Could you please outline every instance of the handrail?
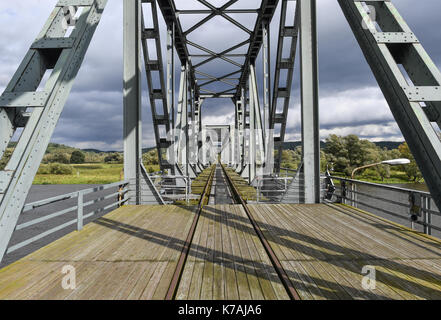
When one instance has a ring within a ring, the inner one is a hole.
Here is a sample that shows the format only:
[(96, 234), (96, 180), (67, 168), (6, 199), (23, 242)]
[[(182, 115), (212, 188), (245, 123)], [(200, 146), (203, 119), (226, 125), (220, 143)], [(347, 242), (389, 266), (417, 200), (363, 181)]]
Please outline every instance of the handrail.
[[(73, 206), (55, 212), (17, 225), (15, 230), (22, 230), (29, 227), (75, 211), (77, 211), (77, 217), (74, 219), (52, 228), (23, 241), (11, 246), (7, 249), (7, 253), (13, 252), (38, 240), (76, 223), (78, 231), (82, 229), (84, 220), (94, 215), (114, 207), (124, 205), (129, 199), (127, 198), (129, 181), (121, 181), (118, 182), (91, 188), (85, 189), (46, 199), (37, 201), (27, 204), (23, 208), (22, 213), (63, 201), (77, 198), (77, 204)], [(118, 191), (84, 203), (84, 196), (87, 195), (109, 189), (115, 187), (119, 187)], [(101, 202), (116, 196), (119, 196), (117, 201), (103, 207), (96, 209), (90, 213), (84, 214), (84, 209), (89, 206)]]
[[(436, 205), (432, 208), (433, 198), (429, 192), (404, 188), (393, 186), (379, 184), (357, 180), (344, 178), (340, 177), (330, 176), (330, 178), (341, 182), (340, 185), (335, 185), (336, 189), (340, 191), (340, 194), (334, 193), (337, 197), (337, 201), (354, 207), (363, 206), (373, 210), (401, 219), (411, 221), (411, 227), (414, 228), (416, 224), (423, 226), (425, 233), (431, 235), (433, 230), (441, 231), (441, 226), (432, 223), (432, 216), (441, 216), (441, 212), (437, 211)], [(407, 195), (407, 201), (401, 202), (388, 198), (383, 194), (370, 194), (359, 190), (360, 186), (364, 186), (386, 190), (400, 194)], [(394, 210), (386, 206), (386, 204), (396, 206)], [(403, 215), (403, 209), (408, 213)], [(362, 197), (361, 201), (358, 197)]]
[(152, 186), (153, 190), (156, 194), (157, 200), (159, 200), (160, 204), (165, 204), (165, 202), (160, 193), (158, 189), (157, 189), (145, 167), (141, 161), (141, 164), (140, 164), (143, 175), (145, 176), (147, 180), (146, 182)]
[[(188, 205), (189, 201), (189, 195), (191, 192), (191, 186), (190, 182), (191, 180), (189, 177), (181, 175), (149, 175), (149, 178), (152, 179), (161, 178), (162, 180), (167, 179), (181, 179), (185, 182), (185, 186), (162, 186), (161, 184), (161, 190), (185, 190), (185, 200)], [(167, 198), (167, 195), (162, 196), (161, 194), (161, 198), (163, 202), (164, 205), (166, 203), (164, 202), (163, 197)], [(158, 190), (154, 182), (152, 181), (153, 184), (156, 190)], [(159, 190), (158, 193), (160, 193)]]
[[(22, 211), (23, 213), (43, 206), (55, 203), (61, 201), (68, 200), (77, 197), (78, 191), (57, 196), (46, 199), (33, 202), (25, 205)], [(102, 191), (110, 188), (115, 187), (129, 183), (129, 181), (125, 180), (118, 182), (109, 184), (81, 190), (84, 196), (85, 195), (95, 192)]]
[(404, 192), (409, 192), (421, 194), (427, 196), (431, 196), (430, 192), (412, 189), (410, 189), (399, 187), (375, 183), (352, 179), (334, 176), (330, 176), (330, 178), (337, 180), (356, 183), (366, 185), (387, 189)]
[[(256, 191), (256, 195), (257, 203), (261, 202), (262, 197), (262, 193), (269, 194), (275, 194), (274, 198), (278, 194), (282, 197), (286, 192), (288, 188), (290, 183), (289, 180), (294, 180), (295, 178), (294, 176), (276, 177), (261, 177), (257, 176), (256, 178), (257, 184)], [(264, 181), (270, 181), (274, 182), (274, 185), (276, 188), (279, 187), (279, 189), (263, 189), (264, 185)], [(278, 182), (281, 181), (283, 182)]]

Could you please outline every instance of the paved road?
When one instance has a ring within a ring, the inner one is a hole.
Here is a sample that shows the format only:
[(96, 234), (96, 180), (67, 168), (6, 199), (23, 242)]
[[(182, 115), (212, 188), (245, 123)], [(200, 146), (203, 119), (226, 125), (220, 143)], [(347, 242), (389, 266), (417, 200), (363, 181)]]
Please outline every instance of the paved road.
[[(26, 228), (21, 230), (15, 231), (9, 244), (9, 246), (16, 244), (69, 221), (76, 219), (77, 214), (75, 210), (66, 214)], [(34, 185), (31, 189), (26, 201), (27, 204), (33, 202), (50, 198), (52, 197), (99, 186), (100, 185)], [(5, 256), (0, 264), (0, 268), (5, 266), (56, 240), (65, 235), (76, 230), (76, 223), (52, 234)], [(69, 199), (52, 204), (23, 213), (19, 219), (19, 224), (65, 209), (76, 206), (77, 199)], [(108, 205), (116, 201), (116, 196), (85, 208), (84, 214), (91, 212)], [(117, 191), (117, 187), (112, 189), (101, 191), (85, 196), (84, 202), (94, 200)], [(92, 221), (113, 210), (114, 208), (97, 214), (84, 221), (84, 225)]]

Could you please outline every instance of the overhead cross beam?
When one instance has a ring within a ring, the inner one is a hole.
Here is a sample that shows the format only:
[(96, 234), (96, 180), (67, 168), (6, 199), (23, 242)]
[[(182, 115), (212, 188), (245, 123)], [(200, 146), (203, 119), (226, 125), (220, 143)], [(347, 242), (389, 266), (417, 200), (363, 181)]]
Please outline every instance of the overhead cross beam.
[(250, 44), (243, 67), (238, 89), (236, 93), (236, 99), (239, 100), (241, 95), (241, 89), (246, 87), (249, 76), (249, 65), (254, 64), (257, 57), (263, 44), (263, 28), (264, 24), (269, 25), (271, 22), (277, 7), (279, 0), (263, 0), (261, 5), (253, 32), (250, 38)]
[[(217, 58), (219, 58), (239, 67), (243, 66), (232, 60), (227, 58), (227, 56), (243, 57), (247, 56), (244, 54), (228, 55), (228, 53), (237, 49), (249, 43), (251, 41), (248, 39), (244, 41), (219, 53), (216, 53), (200, 45), (194, 43), (190, 41), (187, 41), (187, 45), (188, 44), (202, 51), (204, 51), (208, 53), (209, 58), (195, 65), (194, 68), (200, 67), (201, 66)], [(196, 55), (190, 55), (193, 56), (198, 56)]]
[(217, 8), (208, 2), (204, 0), (196, 0), (201, 3), (210, 9), (211, 9), (211, 13), (193, 26), (184, 32), (185, 37), (186, 36), (200, 27), (204, 24), (212, 19), (217, 16), (221, 16), (236, 26), (249, 34), (253, 33), (252, 32), (252, 31), (245, 27), (237, 21), (227, 15), (226, 16), (225, 10), (237, 2), (239, 0), (232, 0), (228, 2), (221, 7)]
[[(218, 8), (205, 0), (196, 0), (208, 8), (205, 10), (177, 10), (174, 0), (157, 0), (159, 6), (163, 14), (166, 24), (170, 25), (175, 24), (175, 47), (182, 64), (189, 63), (190, 72), (188, 76), (191, 83), (194, 83), (196, 91), (194, 95), (199, 96), (201, 85), (196, 82), (196, 68), (200, 67), (216, 59), (221, 59), (239, 68), (240, 75), (235, 94), (236, 100), (240, 99), (241, 89), (246, 87), (249, 74), (249, 64), (255, 62), (263, 42), (262, 34), (263, 30), (263, 25), (269, 25), (273, 17), (278, 4), (279, 0), (263, 0), (259, 9), (229, 9), (239, 0), (233, 0), (229, 1), (222, 6)], [(249, 38), (219, 53), (217, 53), (199, 44), (188, 40), (187, 36), (217, 16), (220, 16), (249, 35)], [(196, 23), (188, 29), (184, 31), (180, 23), (179, 14), (209, 14), (207, 16)], [(253, 30), (250, 30), (237, 20), (232, 18), (227, 14), (250, 14), (257, 13), (257, 18)], [(194, 47), (206, 53), (207, 55), (190, 54), (188, 46)], [(231, 54), (231, 52), (246, 45), (249, 45), (246, 53), (242, 54)], [(191, 62), (191, 57), (208, 57), (194, 66)], [(231, 59), (233, 57), (245, 57), (244, 63), (239, 63)], [(211, 94), (211, 97), (227, 97), (222, 93)], [(224, 81), (224, 77), (214, 77)], [(211, 78), (210, 83), (218, 82)], [(149, 2), (154, 0), (144, 0), (142, 1)]]

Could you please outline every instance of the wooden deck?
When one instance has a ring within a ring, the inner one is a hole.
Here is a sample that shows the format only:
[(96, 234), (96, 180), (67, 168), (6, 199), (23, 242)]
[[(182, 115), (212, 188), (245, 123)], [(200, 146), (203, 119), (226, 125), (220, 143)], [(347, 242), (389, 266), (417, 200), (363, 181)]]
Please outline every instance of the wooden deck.
[[(250, 209), (302, 299), (441, 299), (441, 243), (379, 218), (348, 207), (337, 205), (251, 205)], [(373, 266), (376, 270), (376, 288), (372, 290), (362, 288), (363, 266)]]
[[(81, 232), (74, 232), (16, 262), (0, 271), (0, 299), (164, 299), (169, 286), (187, 235), (194, 217), (196, 209), (173, 206), (125, 206), (89, 224)], [(61, 271), (64, 265), (70, 265), (76, 268), (76, 290), (64, 290), (61, 285), (64, 275)]]
[[(441, 299), (441, 243), (371, 215), (341, 205), (249, 205), (252, 213), (302, 299)], [(160, 206), (125, 206), (89, 224), (80, 232), (74, 232), (14, 263), (0, 271), (0, 299), (164, 299), (196, 211), (194, 207)], [(177, 292), (176, 299), (288, 299), (287, 294), (241, 205), (205, 206), (199, 220)], [(63, 276), (62, 267), (71, 264), (76, 270), (76, 290), (64, 290), (61, 285)], [(367, 265), (376, 267), (376, 289), (362, 288), (362, 268)]]
[(253, 299), (285, 299), (289, 298), (273, 266), (243, 209), (241, 205), (216, 205), (212, 206), (205, 206), (201, 214), (177, 294), (177, 299), (230, 300), (244, 299), (248, 300)]

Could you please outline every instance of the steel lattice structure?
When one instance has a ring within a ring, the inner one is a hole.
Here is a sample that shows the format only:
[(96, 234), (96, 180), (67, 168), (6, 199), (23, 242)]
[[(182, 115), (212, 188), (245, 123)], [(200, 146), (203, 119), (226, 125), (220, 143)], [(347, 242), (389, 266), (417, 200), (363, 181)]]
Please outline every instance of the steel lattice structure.
[[(133, 204), (164, 203), (142, 165), (141, 130), (141, 97), (142, 67), (145, 67), (155, 138), (161, 169), (175, 176), (194, 177), (209, 163), (207, 147), (220, 140), (228, 147), (228, 155), (222, 158), (252, 183), (257, 175), (273, 175), (279, 171), (290, 102), (296, 55), (300, 56), (303, 161), (302, 165), (304, 202), (309, 203), (320, 202), (320, 169), (316, 0), (261, 0), (258, 9), (233, 9), (238, 0), (230, 0), (218, 8), (206, 0), (196, 0), (205, 8), (197, 10), (178, 10), (174, 0), (124, 0), (124, 170), (126, 179), (130, 180)], [(4, 253), (23, 207), (26, 197), (100, 18), (108, 0), (59, 0), (55, 8), (0, 99), (0, 158), (18, 127), (24, 130), (6, 169), (0, 172), (0, 261)], [(441, 74), (390, 0), (336, 0), (340, 5), (404, 136), (438, 205), (441, 209), (441, 143), (431, 123), (441, 124)], [(216, 17), (221, 17), (247, 34), (247, 39), (217, 53), (187, 38), (197, 32), (206, 23)], [(222, 139), (213, 139), (202, 121), (203, 104), (205, 99), (229, 98), (235, 110), (235, 120)], [(270, 26), (279, 5), (280, 11), (277, 50), (275, 54), (275, 71), (271, 72)], [(202, 71), (203, 65), (221, 60), (234, 66), (235, 70), (219, 76)], [(248, 28), (230, 15), (253, 14), (257, 16), (253, 29)], [(166, 26), (166, 58), (162, 54), (158, 14), (163, 16)], [(189, 14), (205, 16), (186, 30), (182, 26), (181, 17)], [(71, 34), (67, 35), (67, 27), (79, 6), (83, 8)], [(36, 91), (47, 70), (53, 70), (43, 91)], [(175, 63), (181, 66), (179, 87), (175, 88)], [(226, 85), (229, 89), (217, 91), (207, 89), (214, 84)], [(262, 67), (264, 79), (259, 83), (255, 69)], [(145, 10), (150, 10), (151, 21), (145, 21)], [(235, 53), (237, 48), (246, 48), (246, 53)], [(370, 13), (373, 9), (377, 12), (375, 22)], [(199, 54), (191, 54), (190, 48), (199, 50)], [(295, 21), (288, 21), (291, 13)], [(400, 64), (408, 74), (403, 74)], [(261, 52), (262, 61), (257, 60)]]

